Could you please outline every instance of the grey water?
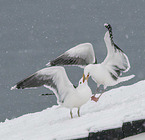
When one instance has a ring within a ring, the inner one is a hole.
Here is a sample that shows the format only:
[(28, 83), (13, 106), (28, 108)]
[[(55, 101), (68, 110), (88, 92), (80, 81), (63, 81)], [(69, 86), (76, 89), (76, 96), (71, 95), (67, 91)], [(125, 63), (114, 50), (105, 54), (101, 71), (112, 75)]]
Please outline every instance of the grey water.
[[(23, 79), (40, 69), (45, 67), (45, 64), (70, 48), (82, 43), (89, 42), (93, 44), (98, 62), (102, 62), (106, 55), (106, 47), (104, 41), (104, 35), (106, 31), (105, 27), (103, 26), (106, 22), (111, 24), (113, 29), (114, 41), (127, 55), (130, 61), (131, 68), (127, 73), (123, 74), (124, 76), (132, 74), (136, 74), (135, 78), (127, 82), (122, 83), (116, 86), (108, 88), (108, 90), (117, 87), (129, 85), (141, 80), (145, 79), (145, 5), (145, 0), (127, 0), (103, 0), (99, 1), (95, 0), (73, 0), (28, 0), (0, 0), (0, 122), (5, 121), (5, 119), (11, 119), (29, 113), (40, 111), (57, 104), (55, 96), (39, 96), (43, 93), (52, 93), (51, 91), (42, 87), (37, 89), (17, 90), (10, 91), (10, 88)], [(69, 78), (74, 85), (77, 85), (77, 83), (82, 76), (83, 70), (77, 67), (65, 67)], [(90, 78), (89, 83), (94, 93), (95, 90), (95, 84)]]

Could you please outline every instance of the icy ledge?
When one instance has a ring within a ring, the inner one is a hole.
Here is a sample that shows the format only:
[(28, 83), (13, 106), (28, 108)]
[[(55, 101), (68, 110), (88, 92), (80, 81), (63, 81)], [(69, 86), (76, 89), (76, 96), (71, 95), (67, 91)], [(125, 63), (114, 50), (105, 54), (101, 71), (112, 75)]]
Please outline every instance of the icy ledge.
[(69, 110), (65, 108), (61, 108), (58, 106), (54, 106), (43, 111), (31, 114), (24, 115), (18, 118), (11, 120), (7, 120), (3, 123), (0, 123), (0, 137), (6, 140), (45, 140), (58, 139), (56, 140), (73, 139), (87, 137), (89, 133), (96, 132), (103, 130), (112, 129), (121, 127), (123, 123), (138, 120), (145, 119), (145, 81), (141, 81), (133, 85), (126, 86), (111, 90), (105, 93), (104, 94), (97, 103), (90, 101), (81, 108), (81, 117), (77, 117), (76, 109), (74, 112), (75, 119), (70, 119)]

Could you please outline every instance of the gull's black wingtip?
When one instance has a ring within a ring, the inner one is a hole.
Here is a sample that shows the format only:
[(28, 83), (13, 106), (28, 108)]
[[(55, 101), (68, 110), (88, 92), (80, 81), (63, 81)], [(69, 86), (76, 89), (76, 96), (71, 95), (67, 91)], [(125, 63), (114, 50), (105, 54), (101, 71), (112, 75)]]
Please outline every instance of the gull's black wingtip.
[(20, 82), (15, 85), (16, 86), (11, 87), (11, 89), (9, 90), (20, 89), (24, 89), (23, 84), (24, 83)]
[(108, 30), (113, 28), (111, 26), (109, 23), (104, 23), (104, 28), (105, 26)]

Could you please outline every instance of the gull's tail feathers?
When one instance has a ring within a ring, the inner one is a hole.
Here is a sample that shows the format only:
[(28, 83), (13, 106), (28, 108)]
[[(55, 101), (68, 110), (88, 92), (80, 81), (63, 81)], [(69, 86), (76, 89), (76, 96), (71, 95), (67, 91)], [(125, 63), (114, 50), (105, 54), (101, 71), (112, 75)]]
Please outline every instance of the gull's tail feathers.
[(135, 75), (131, 75), (129, 76), (123, 77), (119, 77), (117, 81), (118, 83), (122, 82), (127, 81), (135, 77)]

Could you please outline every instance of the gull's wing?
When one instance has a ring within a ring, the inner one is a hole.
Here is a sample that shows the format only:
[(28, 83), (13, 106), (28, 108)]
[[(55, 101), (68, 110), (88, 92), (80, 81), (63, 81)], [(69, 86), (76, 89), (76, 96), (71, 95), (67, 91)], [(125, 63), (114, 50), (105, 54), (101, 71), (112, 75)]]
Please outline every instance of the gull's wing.
[(85, 66), (89, 64), (97, 62), (96, 61), (95, 55), (92, 44), (88, 43), (82, 43), (84, 44), (80, 44), (72, 48), (65, 52), (61, 55), (55, 59), (51, 61), (47, 64), (45, 64), (49, 66), (64, 65), (69, 65), (84, 66)]
[(70, 89), (74, 87), (68, 78), (66, 72), (64, 68), (60, 66), (54, 66), (56, 67), (51, 67), (42, 69), (33, 74), (27, 78), (19, 82), (13, 87), (10, 89), (21, 89), (37, 87), (44, 86), (48, 88), (54, 92), (57, 98), (58, 102), (63, 102), (64, 98), (65, 98), (66, 94), (68, 94)]
[(113, 42), (112, 29), (112, 27), (110, 32), (110, 30), (106, 32), (105, 37), (104, 35), (104, 39), (107, 49), (107, 55), (105, 59), (105, 60), (101, 63), (105, 65), (110, 72), (112, 75), (113, 73), (114, 79), (116, 76), (116, 78), (121, 75), (122, 72), (127, 72), (130, 68), (130, 64), (128, 58), (124, 52)]

